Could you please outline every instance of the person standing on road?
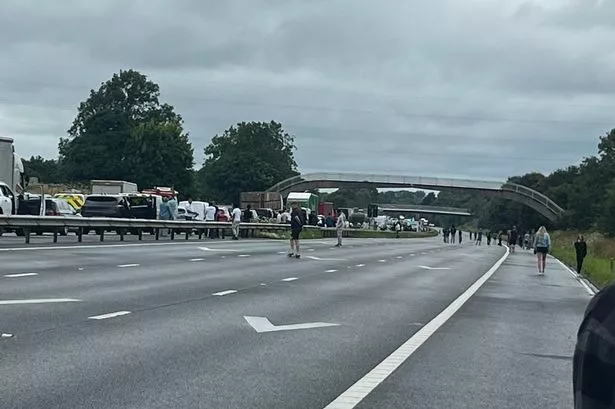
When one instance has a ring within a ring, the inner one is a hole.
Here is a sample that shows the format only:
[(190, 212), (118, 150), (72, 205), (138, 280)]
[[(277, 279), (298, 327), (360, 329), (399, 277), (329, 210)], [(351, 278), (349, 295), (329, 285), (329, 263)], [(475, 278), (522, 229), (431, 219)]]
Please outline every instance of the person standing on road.
[(239, 238), (240, 226), (242, 214), (241, 210), (236, 203), (233, 206), (233, 210), (231, 214), (232, 226), (232, 230), (233, 240), (238, 240)]
[(573, 360), (573, 377), (574, 409), (604, 409), (615, 408), (615, 283), (606, 287), (593, 297), (586, 310), (585, 315), (577, 334), (577, 340)]
[(336, 247), (341, 247), (342, 245), (343, 233), (345, 225), (346, 219), (345, 214), (342, 211), (338, 217), (336, 224), (337, 242)]
[(169, 210), (171, 215), (171, 220), (173, 220), (177, 219), (178, 209), (178, 204), (176, 199), (175, 196), (171, 196), (171, 197), (168, 201)]
[(459, 238), (458, 243), (461, 244), (462, 244), (462, 230), (459, 230), (458, 233)]
[[(171, 220), (171, 213), (168, 202), (170, 200), (166, 197), (164, 197), (163, 196), (161, 206), (160, 204), (159, 216), (161, 220)], [(164, 228), (160, 230), (160, 232), (161, 236), (165, 237), (169, 234), (168, 229)]]
[(476, 242), (475, 244), (480, 246), (482, 243), (483, 231), (481, 230), (479, 230), (476, 236), (477, 236)]
[(577, 266), (577, 274), (581, 274), (584, 259), (587, 254), (587, 245), (583, 235), (579, 235), (574, 245), (576, 254)]
[(305, 223), (305, 219), (302, 211), (297, 202), (292, 202), (291, 223), (291, 231), (290, 246), (289, 250), (288, 257), (300, 258), (300, 245), (299, 238), (302, 228)]
[(537, 255), (537, 259), (538, 269), (539, 274), (544, 275), (546, 264), (546, 258), (549, 251), (551, 247), (551, 240), (549, 235), (544, 226), (541, 226), (535, 236), (533, 245), (534, 249), (534, 253)]
[(514, 255), (517, 242), (519, 237), (516, 226), (513, 226), (512, 230), (509, 232), (508, 237), (508, 243), (511, 251)]
[[(210, 202), (205, 209), (205, 221), (208, 222), (215, 222), (216, 216), (216, 208), (213, 202)], [(208, 238), (213, 239), (215, 236), (215, 229), (211, 227), (207, 229), (207, 234)]]
[(485, 234), (487, 234), (487, 245), (491, 246), (492, 237), (492, 233), (493, 232), (489, 231)]
[(451, 227), (451, 243), (454, 244), (455, 244), (456, 239), (456, 235), (457, 231), (455, 226), (453, 224)]

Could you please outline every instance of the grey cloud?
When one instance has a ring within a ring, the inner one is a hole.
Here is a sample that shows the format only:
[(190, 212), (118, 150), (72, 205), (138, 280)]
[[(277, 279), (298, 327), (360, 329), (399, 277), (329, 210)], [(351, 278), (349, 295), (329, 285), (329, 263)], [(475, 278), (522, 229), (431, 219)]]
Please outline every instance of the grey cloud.
[(232, 1), (158, 0), (85, 2), (76, 0), (50, 3), (31, 0), (4, 1), (0, 21), (0, 133), (16, 136), (21, 153), (56, 156), (57, 138), (65, 134), (80, 102), (90, 90), (122, 68), (138, 68), (161, 85), (162, 99), (174, 105), (183, 116), (197, 155), (197, 163), (202, 163), (202, 150), (212, 136), (240, 120), (279, 120), (296, 138), (298, 163), (303, 170), (359, 171), (498, 179), (534, 170), (547, 172), (595, 153), (597, 138), (609, 128), (614, 99), (612, 32), (605, 15), (614, 16), (612, 2), (598, 5), (577, 1), (568, 4), (502, 0), (482, 1), (439, 0), (427, 2), (400, 0), (367, 1), (243, 0)]

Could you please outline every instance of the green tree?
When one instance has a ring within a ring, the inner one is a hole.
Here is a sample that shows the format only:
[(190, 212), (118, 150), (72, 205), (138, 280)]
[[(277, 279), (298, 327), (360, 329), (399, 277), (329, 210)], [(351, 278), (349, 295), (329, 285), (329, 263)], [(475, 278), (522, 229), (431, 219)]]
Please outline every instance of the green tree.
[(607, 187), (605, 196), (605, 200), (601, 203), (600, 215), (598, 221), (598, 225), (599, 229), (610, 236), (615, 236), (615, 180), (613, 180)]
[(63, 181), (59, 170), (58, 161), (53, 159), (45, 159), (40, 156), (33, 156), (29, 159), (23, 159), (24, 171), (26, 177), (29, 178), (35, 177), (42, 183), (59, 183)]
[(202, 184), (207, 190), (209, 198), (228, 203), (238, 201), (240, 192), (249, 191), (262, 191), (287, 178), (298, 175), (294, 154), (295, 146), (293, 137), (284, 131), (280, 123), (272, 122), (243, 122), (231, 127), (222, 134), (214, 136), (211, 142), (205, 149), (206, 158), (202, 169), (199, 173), (203, 180)]
[(193, 179), (193, 149), (183, 128), (183, 121), (180, 115), (176, 114), (173, 107), (159, 101), (159, 86), (135, 70), (126, 70), (114, 75), (97, 90), (91, 90), (88, 98), (80, 104), (77, 115), (68, 131), (68, 138), (61, 138), (59, 145), (61, 167), (67, 178), (79, 181), (95, 179), (118, 179), (136, 182), (141, 189), (158, 185), (171, 185), (180, 191), (191, 190)]

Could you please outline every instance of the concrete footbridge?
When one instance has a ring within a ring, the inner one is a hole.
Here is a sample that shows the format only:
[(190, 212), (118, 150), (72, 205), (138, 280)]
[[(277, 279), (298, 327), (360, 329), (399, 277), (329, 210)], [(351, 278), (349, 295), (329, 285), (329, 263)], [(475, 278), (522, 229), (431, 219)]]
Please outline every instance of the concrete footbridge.
[(473, 216), (469, 209), (436, 206), (414, 205), (392, 204), (378, 204), (379, 213), (390, 214), (402, 214), (407, 213), (425, 215), (441, 215), (464, 216)]
[(318, 188), (410, 188), (441, 191), (442, 190), (455, 190), (478, 193), (491, 196), (499, 197), (521, 203), (532, 208), (554, 223), (562, 216), (565, 210), (548, 197), (532, 189), (517, 184), (502, 182), (416, 176), (406, 176), (375, 174), (351, 173), (324, 173), (306, 173), (282, 181), (272, 187), (267, 191), (278, 192), (284, 195), (292, 191), (300, 191)]

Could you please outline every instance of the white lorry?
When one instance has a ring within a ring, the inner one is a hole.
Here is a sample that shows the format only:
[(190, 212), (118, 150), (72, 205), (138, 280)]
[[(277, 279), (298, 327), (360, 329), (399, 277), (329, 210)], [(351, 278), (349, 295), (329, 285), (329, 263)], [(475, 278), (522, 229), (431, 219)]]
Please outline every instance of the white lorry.
[(131, 182), (110, 180), (91, 180), (91, 194), (119, 194), (136, 193), (138, 192), (137, 185)]
[(19, 201), (17, 196), (23, 193), (24, 179), (23, 181), (24, 167), (21, 158), (15, 154), (14, 150), (13, 139), (6, 137), (0, 137), (0, 214), (8, 215), (17, 213)]

